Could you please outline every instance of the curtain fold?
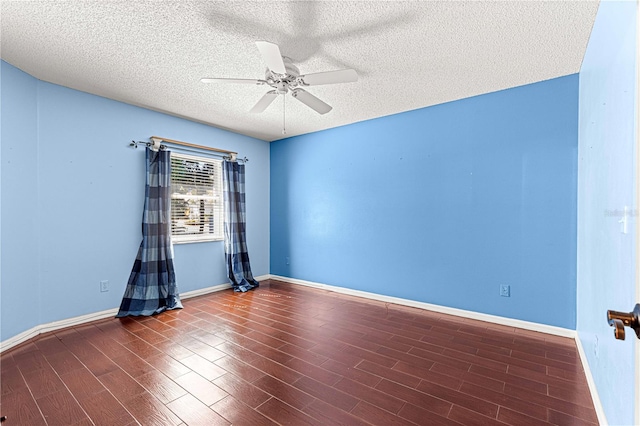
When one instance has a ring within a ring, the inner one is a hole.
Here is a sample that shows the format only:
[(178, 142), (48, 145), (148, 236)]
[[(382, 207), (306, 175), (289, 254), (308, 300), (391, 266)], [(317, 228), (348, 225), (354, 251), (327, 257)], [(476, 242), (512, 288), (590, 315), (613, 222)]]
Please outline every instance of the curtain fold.
[(173, 248), (171, 240), (171, 217), (170, 213), (171, 199), (170, 193), (171, 175), (170, 151), (154, 151), (146, 147), (146, 178), (145, 197), (142, 226), (142, 240), (128, 282), (119, 311), (116, 317), (150, 315), (173, 309), (181, 309), (182, 307), (176, 283), (173, 259)]
[(229, 280), (235, 292), (245, 292), (260, 285), (252, 275), (246, 241), (245, 184), (245, 166), (235, 161), (223, 161), (224, 208), (225, 216), (224, 226), (225, 248), (225, 259)]

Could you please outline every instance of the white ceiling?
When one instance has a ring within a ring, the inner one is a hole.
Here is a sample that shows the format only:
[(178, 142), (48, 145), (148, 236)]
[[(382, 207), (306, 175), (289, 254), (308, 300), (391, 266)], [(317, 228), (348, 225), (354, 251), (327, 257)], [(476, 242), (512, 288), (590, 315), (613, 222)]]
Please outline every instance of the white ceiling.
[(333, 106), (333, 111), (321, 116), (288, 95), (286, 102), (287, 136), (302, 134), (575, 73), (579, 71), (598, 6), (598, 1), (409, 1), (327, 2), (305, 1), (51, 1), (1, 1), (1, 58), (42, 80), (208, 124), (269, 141), (282, 138), (282, 99), (277, 99), (263, 114), (249, 114), (249, 110), (269, 88), (264, 86), (201, 84), (200, 77), (264, 78), (265, 66), (254, 42), (263, 39), (279, 44), (282, 54), (293, 59), (302, 74), (346, 68), (357, 70), (359, 82), (307, 88), (311, 93)]

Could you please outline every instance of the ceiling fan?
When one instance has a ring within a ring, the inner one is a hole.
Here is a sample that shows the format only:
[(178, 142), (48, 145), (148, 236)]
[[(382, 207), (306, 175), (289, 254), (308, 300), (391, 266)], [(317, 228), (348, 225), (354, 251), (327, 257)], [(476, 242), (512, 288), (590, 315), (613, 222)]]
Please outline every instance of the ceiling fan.
[(201, 83), (231, 83), (244, 84), (267, 85), (274, 89), (267, 92), (254, 106), (249, 112), (254, 113), (261, 113), (273, 102), (278, 95), (285, 95), (289, 93), (296, 99), (320, 114), (328, 113), (333, 108), (301, 87), (341, 83), (355, 82), (358, 78), (357, 72), (352, 69), (347, 69), (302, 75), (289, 57), (283, 57), (277, 44), (265, 41), (257, 41), (256, 44), (267, 66), (264, 79), (202, 78)]

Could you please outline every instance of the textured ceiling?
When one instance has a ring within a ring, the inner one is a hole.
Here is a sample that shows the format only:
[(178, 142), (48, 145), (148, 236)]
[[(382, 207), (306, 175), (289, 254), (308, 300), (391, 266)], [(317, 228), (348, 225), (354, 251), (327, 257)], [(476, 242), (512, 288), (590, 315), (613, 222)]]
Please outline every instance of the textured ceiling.
[(302, 134), (579, 72), (598, 5), (595, 1), (557, 2), (527, 1), (294, 2), (288, 1), (234, 2), (188, 1), (1, 1), (1, 58), (41, 80), (187, 118), (269, 141), (282, 138), (283, 105), (281, 96), (262, 115), (248, 112), (269, 88), (250, 85), (202, 84), (200, 77), (264, 78), (265, 65), (254, 42), (261, 39), (279, 44), (282, 54), (291, 58), (303, 74), (353, 67), (359, 73), (359, 82), (307, 88), (310, 92), (334, 107), (328, 114), (320, 115), (288, 95), (286, 99), (287, 136)]

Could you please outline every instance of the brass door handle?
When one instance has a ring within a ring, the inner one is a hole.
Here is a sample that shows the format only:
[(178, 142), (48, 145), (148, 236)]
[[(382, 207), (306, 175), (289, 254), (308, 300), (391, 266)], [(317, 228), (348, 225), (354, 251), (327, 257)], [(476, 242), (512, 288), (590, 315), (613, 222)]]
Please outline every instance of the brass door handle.
[(607, 320), (609, 325), (615, 328), (614, 333), (615, 338), (621, 340), (625, 340), (625, 327), (629, 327), (634, 330), (639, 340), (640, 338), (640, 304), (636, 304), (634, 309), (631, 313), (626, 313), (609, 310), (607, 312)]

